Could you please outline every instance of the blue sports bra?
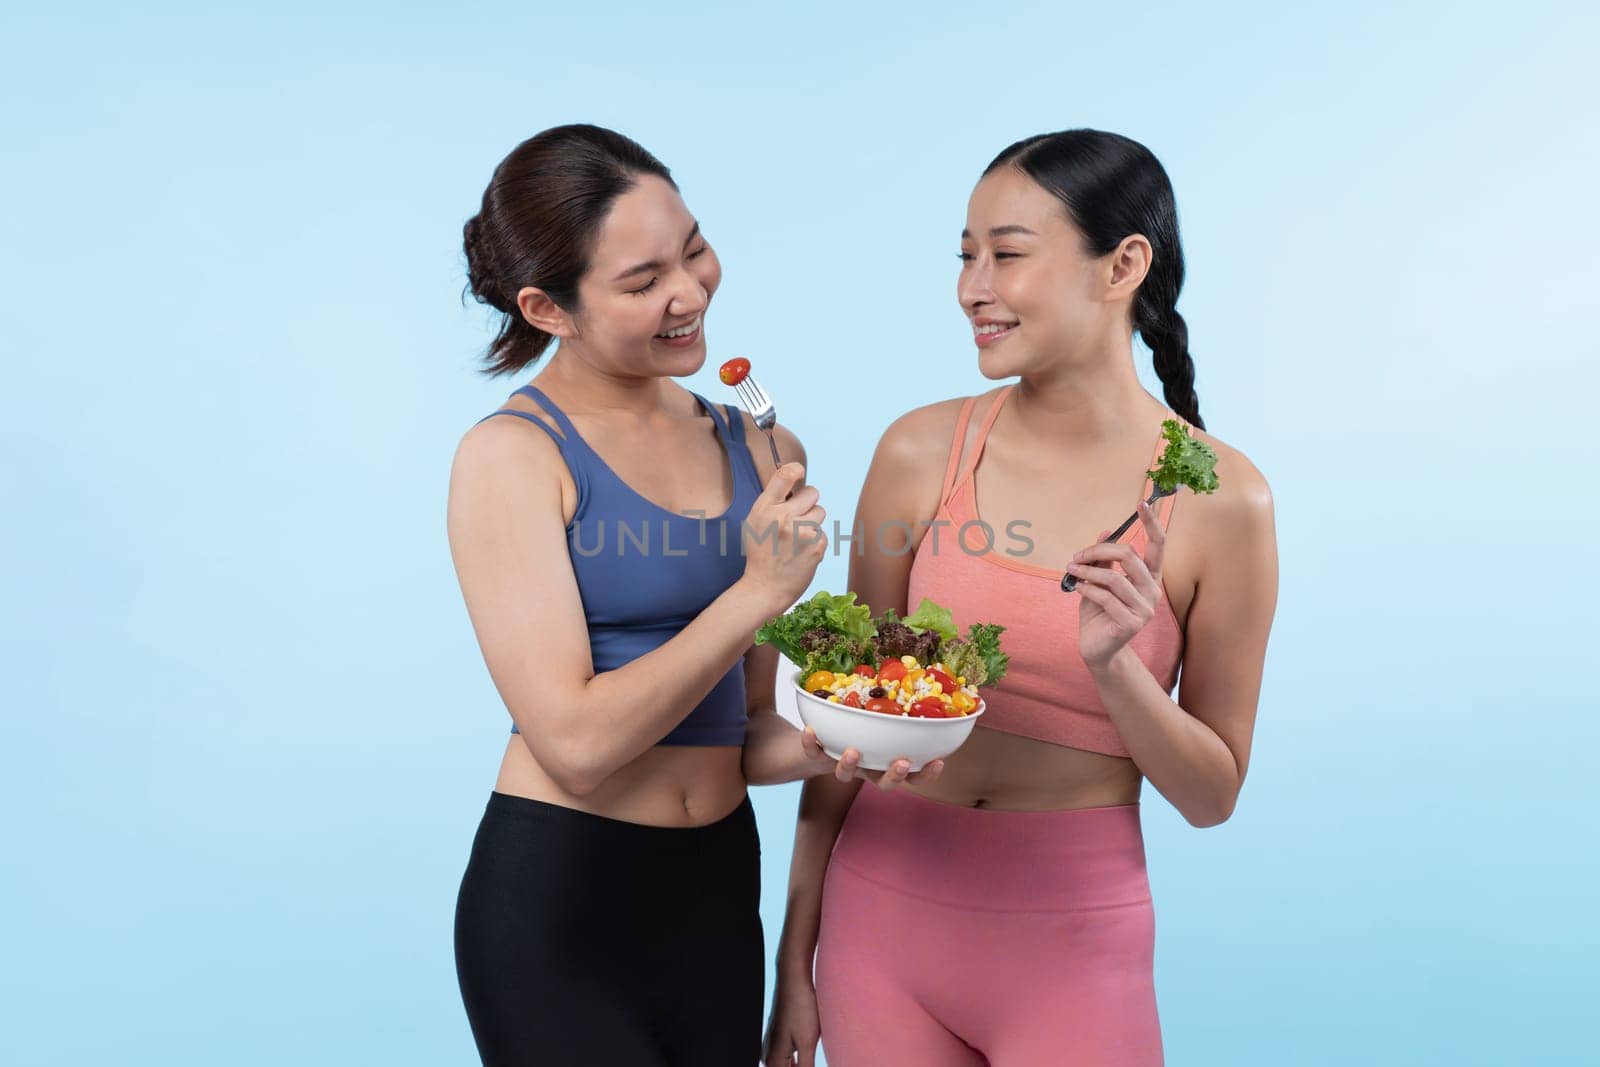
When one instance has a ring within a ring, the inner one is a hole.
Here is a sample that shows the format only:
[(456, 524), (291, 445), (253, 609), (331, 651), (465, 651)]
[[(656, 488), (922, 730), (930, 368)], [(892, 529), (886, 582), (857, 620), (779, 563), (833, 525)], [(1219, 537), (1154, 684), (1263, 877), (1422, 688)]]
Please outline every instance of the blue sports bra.
[[(540, 390), (531, 385), (516, 390), (548, 412), (559, 432), (533, 414), (504, 408), (486, 416), (513, 415), (542, 428), (556, 443), (576, 485), (579, 500), (567, 531), (569, 553), (584, 609), (595, 672), (618, 669), (673, 638), (744, 573), (741, 527), (762, 486), (746, 444), (742, 417), (730, 407), (721, 411), (694, 393), (711, 418), (732, 470), (734, 493), (729, 509), (718, 517), (669, 512), (632, 489), (589, 447), (566, 415)], [(746, 724), (745, 682), (742, 661), (734, 664), (697, 706), (658, 744), (682, 746), (735, 746), (743, 744)]]

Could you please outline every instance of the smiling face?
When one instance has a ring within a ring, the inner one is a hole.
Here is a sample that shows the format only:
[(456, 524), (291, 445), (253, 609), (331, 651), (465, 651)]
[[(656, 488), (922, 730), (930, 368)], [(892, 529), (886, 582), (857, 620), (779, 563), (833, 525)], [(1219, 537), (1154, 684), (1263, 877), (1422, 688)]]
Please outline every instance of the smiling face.
[(1127, 306), (1113, 281), (1112, 256), (1093, 257), (1061, 200), (1014, 166), (1002, 166), (981, 180), (971, 195), (961, 243), (962, 266), (957, 296), (973, 327), (982, 373), (991, 380), (1063, 368), (1077, 358), (1088, 357), (1104, 341), (1129, 328)]
[(589, 266), (578, 286), (580, 311), (572, 317), (571, 341), (582, 348), (583, 358), (610, 373), (626, 376), (686, 376), (698, 370), (705, 361), (704, 314), (722, 276), (719, 261), (677, 191), (668, 182), (647, 174), (630, 190), (617, 198), (596, 236)]

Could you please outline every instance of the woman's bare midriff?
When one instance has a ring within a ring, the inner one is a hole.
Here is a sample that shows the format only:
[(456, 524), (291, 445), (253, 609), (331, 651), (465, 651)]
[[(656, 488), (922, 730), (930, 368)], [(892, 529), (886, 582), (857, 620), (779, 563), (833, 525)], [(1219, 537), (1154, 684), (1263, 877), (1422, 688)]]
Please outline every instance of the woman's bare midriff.
[(944, 770), (933, 783), (903, 786), (919, 795), (939, 802), (966, 807), (1018, 811), (1052, 811), (1123, 805), (1138, 802), (1143, 779), (1132, 760), (1075, 749), (984, 728), (980, 722), (962, 747), (947, 759)]
[(745, 798), (746, 784), (742, 769), (742, 750), (735, 746), (706, 747), (656, 746), (608, 777), (598, 789), (585, 796), (575, 796), (562, 789), (543, 771), (519, 735), (511, 735), (495, 787), (498, 792), (528, 798), (631, 823), (663, 827), (691, 827), (709, 825), (731, 814)]

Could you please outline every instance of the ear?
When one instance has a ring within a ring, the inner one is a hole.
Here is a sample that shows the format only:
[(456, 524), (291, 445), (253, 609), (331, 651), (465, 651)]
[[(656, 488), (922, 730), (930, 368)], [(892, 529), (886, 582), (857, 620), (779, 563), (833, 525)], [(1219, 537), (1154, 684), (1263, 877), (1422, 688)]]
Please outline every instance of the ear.
[(1151, 265), (1153, 253), (1152, 245), (1144, 235), (1135, 233), (1128, 236), (1108, 255), (1109, 275), (1107, 282), (1107, 297), (1112, 300), (1125, 299), (1131, 300), (1147, 275)]
[(522, 316), (528, 324), (559, 339), (574, 337), (576, 331), (571, 314), (559, 307), (542, 289), (527, 285), (518, 291), (516, 302)]

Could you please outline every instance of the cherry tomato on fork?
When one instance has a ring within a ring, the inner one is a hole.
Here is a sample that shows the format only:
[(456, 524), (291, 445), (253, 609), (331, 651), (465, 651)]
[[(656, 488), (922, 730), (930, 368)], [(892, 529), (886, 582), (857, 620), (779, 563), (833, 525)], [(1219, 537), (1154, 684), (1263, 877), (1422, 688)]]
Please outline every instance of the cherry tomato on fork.
[(735, 386), (745, 379), (751, 369), (750, 360), (743, 358), (733, 358), (722, 364), (719, 370), (719, 376), (724, 385)]

